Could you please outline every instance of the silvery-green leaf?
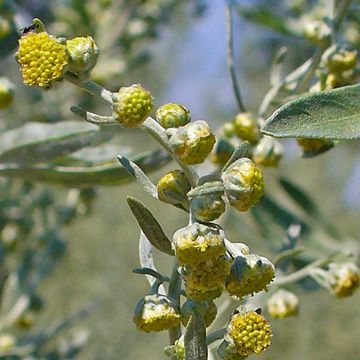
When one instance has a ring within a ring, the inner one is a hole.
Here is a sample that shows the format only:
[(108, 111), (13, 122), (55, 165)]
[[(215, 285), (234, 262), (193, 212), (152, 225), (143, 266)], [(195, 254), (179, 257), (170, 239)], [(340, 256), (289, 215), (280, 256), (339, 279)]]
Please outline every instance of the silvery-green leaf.
[(117, 157), (122, 166), (127, 170), (130, 175), (134, 177), (144, 190), (146, 192), (156, 199), (158, 198), (157, 189), (156, 187), (146, 175), (139, 166), (124, 156), (120, 155), (117, 156)]
[(160, 225), (148, 209), (141, 202), (134, 198), (128, 197), (127, 199), (129, 206), (139, 225), (146, 237), (153, 246), (160, 251), (173, 256), (174, 254), (170, 241), (163, 231)]
[[(11, 164), (0, 164), (0, 176), (15, 178), (20, 178), (24, 180), (41, 182), (66, 187), (79, 187), (106, 186), (116, 186), (128, 183), (133, 181), (133, 177), (122, 167), (117, 163), (111, 162), (107, 164), (92, 166), (57, 166), (49, 164), (45, 164), (30, 166), (26, 166)], [(149, 153), (141, 154), (132, 160), (147, 172), (153, 171), (162, 167), (171, 161), (170, 157), (162, 151), (156, 151)]]
[(222, 170), (223, 171), (225, 171), (231, 164), (239, 159), (250, 156), (250, 143), (247, 141), (243, 141), (240, 145), (233, 153), (230, 158), (224, 166)]
[(204, 321), (200, 313), (195, 309), (194, 310), (186, 327), (184, 337), (185, 353), (184, 360), (207, 360), (208, 350), (206, 340), (206, 330), (205, 326)]
[(360, 85), (351, 85), (332, 90), (319, 92), (309, 95), (303, 96), (286, 104), (278, 109), (266, 122), (261, 131), (265, 134), (277, 137), (285, 137), (316, 139), (345, 140), (356, 139), (360, 139)]
[(19, 164), (44, 163), (56, 158), (67, 155), (81, 148), (89, 145), (95, 138), (96, 132), (98, 132), (98, 127), (84, 122), (72, 121), (63, 121), (53, 124), (48, 124), (32, 122), (26, 124), (22, 126), (5, 132), (0, 135), (0, 163), (15, 163)]

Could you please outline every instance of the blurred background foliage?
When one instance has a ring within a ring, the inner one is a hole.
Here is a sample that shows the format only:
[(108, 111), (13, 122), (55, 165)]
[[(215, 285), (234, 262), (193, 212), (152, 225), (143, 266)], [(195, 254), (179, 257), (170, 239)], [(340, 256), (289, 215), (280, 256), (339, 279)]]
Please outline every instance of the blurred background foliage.
[[(126, 196), (130, 194), (142, 199), (154, 212), (168, 234), (185, 225), (186, 216), (176, 209), (163, 206), (144, 194), (136, 183), (119, 186), (119, 179), (123, 176), (113, 156), (119, 153), (142, 160), (149, 171), (165, 165), (169, 161), (165, 155), (156, 153), (144, 158), (142, 153), (150, 148), (156, 150), (155, 144), (140, 132), (114, 128), (97, 131), (85, 126), (80, 142), (77, 129), (74, 136), (80, 150), (67, 154), (55, 151), (51, 159), (53, 165), (87, 167), (107, 165), (115, 169), (110, 179), (118, 186), (80, 189), (68, 189), (28, 182), (34, 168), (49, 159), (31, 160), (40, 150), (25, 143), (25, 151), (0, 144), (1, 158), (6, 165), (22, 156), (22, 164), (31, 168), (32, 172), (17, 173), (7, 165), (1, 167), (2, 174), (15, 176), (21, 179), (0, 178), (1, 196), (2, 260), (1, 273), (2, 299), (10, 281), (9, 274), (17, 274), (17, 279), (25, 279), (17, 289), (33, 296), (32, 307), (27, 305), (22, 318), (3, 331), (18, 337), (27, 343), (39, 338), (39, 353), (32, 358), (72, 358), (87, 338), (87, 342), (77, 359), (167, 358), (158, 351), (167, 343), (167, 336), (162, 334), (150, 337), (136, 332), (132, 320), (133, 307), (147, 289), (146, 280), (130, 272), (138, 266), (137, 243), (138, 228), (126, 205)], [(70, 1), (4, 1), (0, 2), (0, 19), (9, 25), (9, 31), (0, 38), (0, 76), (5, 76), (15, 84), (15, 98), (11, 107), (0, 112), (0, 136), (29, 122), (40, 122), (45, 125), (67, 121), (67, 130), (75, 117), (68, 108), (75, 103), (103, 114), (107, 109), (97, 100), (66, 84), (58, 84), (50, 91), (28, 88), (21, 83), (18, 67), (13, 58), (18, 38), (17, 30), (31, 23), (33, 17), (42, 18), (50, 34), (66, 37), (92, 35), (100, 48), (100, 57), (93, 74), (94, 79), (114, 91), (121, 85), (141, 83), (153, 93), (158, 105), (168, 102), (179, 102), (190, 108), (194, 119), (204, 118), (215, 128), (232, 118), (237, 111), (226, 66), (224, 1), (220, 0), (205, 1), (147, 0), (115, 1), (108, 0)], [(324, 256), (330, 247), (346, 249), (358, 240), (360, 207), (360, 161), (357, 142), (342, 143), (332, 151), (312, 159), (301, 159), (294, 140), (284, 141), (286, 147), (285, 158), (278, 169), (265, 169), (267, 193), (313, 228), (299, 240), (306, 248), (305, 256)], [(270, 3), (266, 1), (238, 1), (239, 18), (236, 24), (236, 50), (239, 54), (237, 66), (246, 104), (255, 111), (269, 86), (269, 70), (273, 56), (280, 46), (287, 45), (290, 52), (285, 66), (290, 70), (302, 62), (312, 53), (314, 47), (296, 34), (307, 20), (302, 16), (308, 6), (316, 14), (318, 1), (275, 0)], [(360, 301), (359, 294), (339, 301), (322, 289), (308, 294), (300, 289), (301, 310), (298, 318), (271, 321), (274, 331), (273, 346), (258, 359), (286, 358), (298, 360), (340, 358), (356, 360), (360, 351), (358, 340), (360, 333), (356, 313)], [(272, 251), (280, 247), (285, 236), (284, 226), (274, 224), (270, 231), (262, 229), (251, 215), (241, 216), (230, 213), (229, 218), (229, 238), (234, 241), (246, 242), (252, 250), (273, 259)], [(324, 228), (319, 227), (319, 218), (303, 211), (291, 201), (277, 180), (282, 177), (300, 185), (318, 205), (325, 220), (325, 234), (330, 224), (338, 230), (340, 241), (322, 246)], [(74, 321), (71, 332), (60, 333), (55, 339), (44, 340), (44, 333), (50, 335), (60, 322), (86, 308), (88, 315)], [(353, 11), (345, 34), (358, 48), (360, 36), (357, 23), (360, 12)], [(169, 164), (149, 176), (155, 180), (174, 166)], [(263, 202), (259, 210), (261, 218), (273, 220)], [(157, 256), (160, 270), (166, 272), (169, 259)], [(18, 135), (13, 142), (23, 141)]]

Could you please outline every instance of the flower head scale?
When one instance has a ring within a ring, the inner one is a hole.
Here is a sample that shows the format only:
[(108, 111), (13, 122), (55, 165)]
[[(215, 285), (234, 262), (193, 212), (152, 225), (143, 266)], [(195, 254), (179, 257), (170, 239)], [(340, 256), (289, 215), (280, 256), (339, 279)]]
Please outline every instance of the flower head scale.
[[(45, 88), (49, 88), (52, 82), (61, 79), (67, 68), (68, 61), (66, 51), (66, 47), (58, 42), (54, 37), (50, 35), (39, 25), (36, 30), (23, 33), (23, 34), (19, 40), (19, 48), (16, 57), (17, 60), (20, 65), (24, 84), (31, 86), (37, 86)], [(34, 26), (37, 24), (34, 19)]]

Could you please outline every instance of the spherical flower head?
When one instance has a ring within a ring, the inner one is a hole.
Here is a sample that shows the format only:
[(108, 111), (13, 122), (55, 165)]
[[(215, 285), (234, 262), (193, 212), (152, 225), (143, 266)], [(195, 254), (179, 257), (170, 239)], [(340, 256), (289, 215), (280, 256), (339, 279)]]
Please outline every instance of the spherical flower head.
[(255, 148), (253, 152), (253, 156), (252, 157), (254, 162), (259, 165), (266, 167), (277, 167), (284, 154), (284, 149), (281, 143), (277, 140), (267, 136), (264, 136), (259, 142)]
[(167, 330), (180, 324), (181, 317), (176, 305), (171, 299), (164, 295), (158, 294), (145, 296), (137, 305), (135, 310), (134, 321), (138, 330), (149, 332), (155, 331), (156, 332)]
[(237, 256), (234, 261), (231, 267), (230, 274), (226, 281), (226, 289), (230, 295), (235, 296), (239, 298), (259, 292), (267, 289), (267, 285), (272, 281), (275, 276), (275, 266), (266, 258), (253, 254), (249, 255)]
[(205, 292), (212, 290), (219, 289), (224, 287), (225, 281), (230, 271), (230, 264), (229, 259), (225, 256), (220, 256), (220, 257), (202, 262), (196, 265), (185, 265), (182, 270), (184, 281), (185, 281), (186, 291), (190, 299), (192, 293)]
[(174, 235), (173, 240), (173, 244), (177, 258), (178, 258), (180, 265), (188, 264), (189, 265), (195, 265), (208, 260), (215, 259), (226, 254), (226, 249), (223, 236), (217, 228), (208, 226), (198, 223), (193, 224), (178, 230)]
[(10, 106), (13, 101), (14, 97), (14, 87), (13, 83), (6, 78), (4, 77), (0, 77), (0, 110), (6, 109), (6, 108)]
[(323, 65), (332, 73), (339, 73), (354, 69), (357, 65), (358, 58), (358, 54), (356, 50), (340, 45), (334, 45), (329, 48), (326, 51), (323, 55), (322, 60)]
[(249, 311), (244, 314), (238, 313), (232, 316), (227, 328), (227, 332), (225, 336), (225, 340), (232, 345), (233, 345), (239, 355), (247, 356), (253, 353), (257, 354), (261, 352), (271, 345), (272, 332), (268, 321), (261, 315), (254, 311)]
[(170, 144), (173, 150), (182, 162), (188, 165), (200, 164), (205, 160), (210, 153), (215, 143), (215, 137), (206, 121), (199, 120), (178, 128), (176, 131), (169, 139)]
[(329, 264), (330, 284), (332, 290), (336, 297), (341, 298), (351, 296), (360, 286), (360, 270), (358, 266), (354, 263), (333, 263)]
[(127, 128), (133, 128), (141, 125), (146, 119), (150, 114), (153, 108), (153, 99), (150, 93), (146, 90), (139, 84), (135, 84), (128, 87), (121, 87), (117, 95), (117, 98), (113, 106), (113, 115), (116, 120), (122, 125)]
[(234, 132), (239, 139), (244, 140), (251, 142), (256, 142), (259, 136), (259, 130), (257, 125), (256, 118), (250, 113), (242, 112), (237, 115), (233, 120)]
[(298, 315), (299, 306), (299, 300), (297, 296), (293, 293), (289, 291), (280, 288), (277, 292), (272, 295), (268, 301), (267, 305), (268, 311), (271, 316), (275, 318), (285, 318)]
[(234, 145), (228, 140), (223, 138), (224, 139), (219, 139), (219, 140), (216, 144), (212, 153), (210, 159), (212, 163), (217, 165), (224, 166), (230, 158), (233, 153), (235, 149)]
[(250, 159), (243, 158), (236, 161), (227, 168), (222, 174), (222, 179), (226, 196), (231, 206), (232, 206), (239, 211), (246, 211), (260, 200), (263, 194), (264, 188), (264, 181), (261, 169), (253, 163)]
[(182, 323), (185, 328), (193, 312), (194, 308), (196, 308), (202, 316), (204, 320), (206, 327), (208, 327), (212, 324), (216, 317), (217, 313), (217, 309), (216, 305), (213, 300), (207, 301), (196, 302), (190, 299), (185, 302), (181, 308)]
[(225, 211), (225, 203), (222, 197), (224, 192), (221, 182), (215, 181), (209, 182), (195, 188), (188, 193), (188, 197), (190, 201), (190, 206), (192, 215), (199, 221), (207, 222), (212, 221), (220, 217)]
[(301, 147), (302, 151), (302, 156), (305, 157), (311, 157), (325, 152), (332, 148), (334, 146), (334, 142), (330, 140), (314, 139), (308, 139), (300, 138), (302, 139), (297, 139), (297, 144)]
[(330, 42), (331, 36), (331, 30), (328, 24), (323, 21), (319, 21), (318, 20), (314, 21), (308, 21), (304, 30), (304, 34), (305, 38), (315, 44), (320, 45), (328, 44)]
[(55, 38), (44, 31), (40, 32), (41, 33), (30, 32), (22, 36), (19, 40), (19, 48), (16, 56), (17, 60), (20, 65), (24, 84), (32, 86), (37, 86), (45, 88), (49, 88), (52, 82), (61, 79), (67, 68), (68, 60), (67, 58), (66, 47), (58, 42)]
[(16, 340), (13, 335), (7, 334), (4, 334), (0, 335), (0, 351), (1, 353), (9, 351), (13, 349), (16, 344)]
[(91, 70), (96, 64), (99, 52), (99, 50), (95, 42), (91, 36), (85, 37), (77, 37), (66, 41), (66, 50), (68, 55), (69, 67), (69, 71), (74, 72), (72, 73), (82, 74)]
[(170, 204), (187, 204), (188, 202), (187, 194), (191, 189), (191, 185), (188, 179), (185, 174), (183, 170), (173, 170), (164, 175), (157, 183), (157, 187), (158, 197), (160, 201)]
[(155, 114), (156, 119), (162, 127), (166, 129), (171, 128), (176, 128), (188, 124), (191, 120), (190, 112), (185, 106), (178, 104), (170, 103), (162, 106), (158, 108)]

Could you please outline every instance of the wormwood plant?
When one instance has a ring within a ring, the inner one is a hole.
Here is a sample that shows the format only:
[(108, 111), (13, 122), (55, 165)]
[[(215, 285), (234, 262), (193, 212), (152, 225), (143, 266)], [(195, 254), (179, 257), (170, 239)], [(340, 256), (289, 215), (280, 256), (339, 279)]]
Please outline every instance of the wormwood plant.
[[(205, 120), (191, 120), (190, 112), (184, 105), (169, 103), (156, 109), (154, 118), (150, 116), (154, 107), (154, 101), (150, 93), (138, 84), (120, 88), (115, 94), (90, 79), (91, 71), (95, 68), (98, 55), (98, 46), (90, 36), (70, 39), (58, 39), (48, 33), (39, 19), (35, 19), (20, 38), (17, 56), (24, 84), (50, 89), (54, 82), (63, 79), (108, 103), (112, 115), (99, 115), (73, 105), (71, 111), (90, 123), (102, 126), (120, 126), (124, 128), (139, 128), (158, 141), (179, 167), (164, 175), (155, 186), (140, 167), (123, 155), (118, 155), (119, 162), (139, 183), (148, 194), (166, 204), (175, 206), (189, 215), (189, 224), (176, 231), (170, 241), (151, 211), (139, 200), (129, 197), (127, 202), (141, 229), (139, 241), (140, 268), (134, 269), (136, 273), (146, 275), (150, 285), (148, 293), (140, 300), (135, 309), (134, 322), (138, 330), (148, 332), (169, 330), (170, 344), (164, 352), (174, 359), (207, 359), (216, 356), (208, 350), (216, 347), (217, 356), (225, 360), (242, 359), (265, 350), (271, 343), (272, 332), (270, 324), (256, 304), (266, 300), (269, 315), (280, 318), (297, 315), (299, 302), (293, 290), (298, 286), (309, 287), (322, 286), (339, 298), (352, 295), (360, 283), (360, 272), (357, 264), (360, 247), (355, 243), (351, 243), (352, 252), (344, 252), (338, 241), (343, 237), (322, 215), (310, 198), (297, 186), (284, 180), (279, 181), (285, 192), (315, 221), (327, 240), (322, 244), (326, 257), (304, 256), (304, 249), (298, 245), (300, 238), (310, 231), (309, 224), (286, 209), (276, 200), (264, 194), (263, 167), (278, 166), (284, 151), (282, 145), (274, 137), (296, 137), (304, 157), (316, 156), (333, 148), (338, 140), (358, 139), (360, 135), (358, 102), (360, 97), (360, 85), (353, 85), (358, 79), (357, 51), (347, 42), (341, 27), (352, 4), (349, 0), (320, 2), (308, 9), (306, 22), (298, 12), (294, 12), (295, 21), (286, 23), (279, 17), (270, 22), (259, 13), (244, 10), (233, 1), (226, 2), (228, 63), (233, 86), (240, 112), (215, 134)], [(287, 52), (282, 48), (276, 56), (271, 74), (271, 87), (260, 105), (257, 114), (247, 112), (242, 98), (234, 63), (232, 22), (234, 9), (258, 21), (306, 38), (314, 44), (315, 54), (285, 77), (281, 71)], [(226, 212), (237, 211), (240, 218), (243, 212), (251, 211), (262, 233), (270, 238), (274, 235), (272, 225), (262, 220), (269, 215), (286, 230), (286, 238), (272, 260), (253, 253), (245, 243), (229, 241), (226, 231)], [(224, 305), (236, 308), (227, 323), (215, 329), (217, 310), (214, 300), (223, 294), (226, 299)], [(152, 255), (153, 248), (175, 259), (172, 271), (163, 275), (157, 271)], [(203, 164), (210, 158), (214, 165), (206, 164), (207, 173), (201, 173), (196, 165)], [(305, 277), (313, 280), (309, 284), (304, 282)]]

